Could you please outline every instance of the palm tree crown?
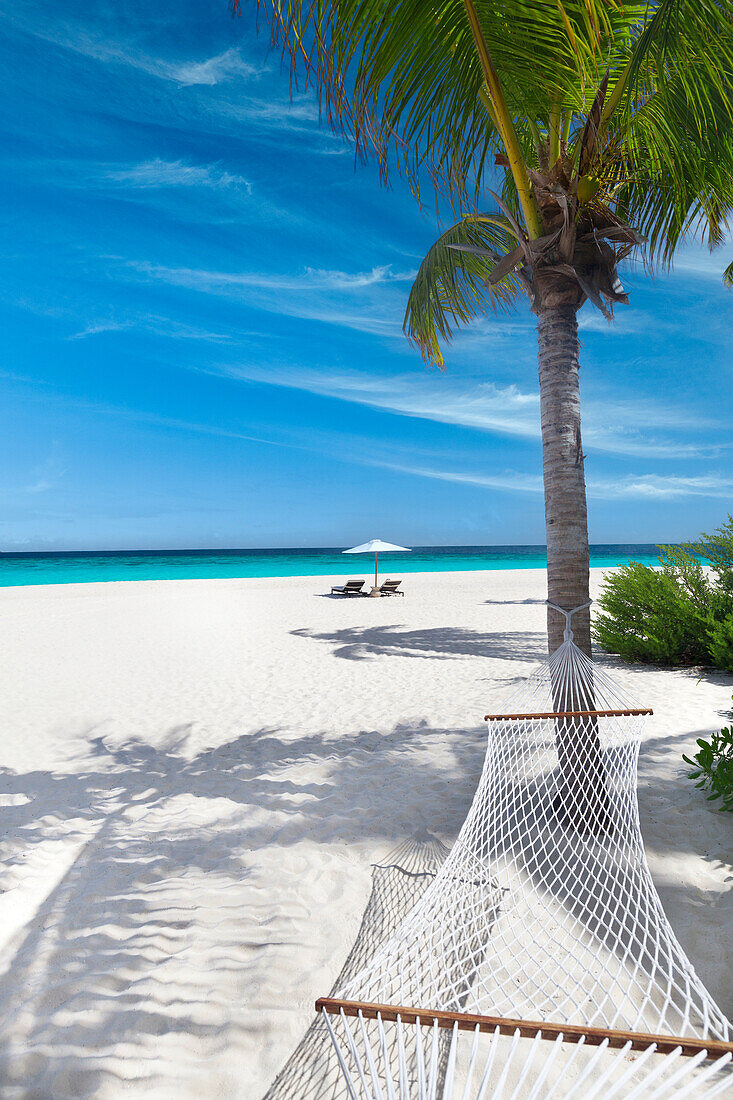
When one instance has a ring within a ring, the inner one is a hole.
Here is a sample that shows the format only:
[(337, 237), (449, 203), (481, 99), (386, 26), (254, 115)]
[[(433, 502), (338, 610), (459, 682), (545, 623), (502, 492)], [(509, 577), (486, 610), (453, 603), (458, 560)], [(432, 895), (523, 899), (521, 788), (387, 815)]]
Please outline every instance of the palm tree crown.
[[(722, 241), (733, 194), (733, 5), (730, 0), (468, 0), (256, 0), (272, 17), (273, 33), (289, 54), (294, 72), (316, 82), (329, 123), (353, 135), (361, 153), (375, 153), (384, 177), (393, 167), (407, 175), (418, 196), (427, 176), (464, 216), (438, 240), (423, 262), (409, 299), (404, 327), (426, 358), (442, 365), (440, 342), (486, 307), (506, 306), (523, 291), (536, 311), (561, 300), (579, 306), (588, 298), (608, 316), (616, 302), (626, 301), (615, 267), (635, 246), (644, 245), (645, 260), (669, 262), (679, 240), (691, 229), (700, 230), (712, 246)], [(488, 213), (482, 211), (488, 187), (498, 175), (501, 180)]]

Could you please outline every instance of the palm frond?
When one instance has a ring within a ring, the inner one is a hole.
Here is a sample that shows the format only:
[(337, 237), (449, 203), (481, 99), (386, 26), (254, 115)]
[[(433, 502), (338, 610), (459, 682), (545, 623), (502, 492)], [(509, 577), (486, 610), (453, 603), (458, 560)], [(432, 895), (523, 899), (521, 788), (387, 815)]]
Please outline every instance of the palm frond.
[[(463, 0), (254, 0), (272, 18), (274, 35), (282, 44), (295, 76), (315, 82), (329, 124), (352, 135), (362, 153), (375, 153), (384, 176), (392, 166), (407, 175), (417, 194), (423, 172), (459, 203), (470, 200), (472, 183), (493, 161), (493, 153), (505, 151), (496, 126), (483, 101), (484, 76)], [(622, 47), (629, 20), (641, 20), (646, 4), (601, 0), (504, 0), (500, 3), (473, 0), (518, 136), (536, 163), (532, 126), (548, 127), (551, 109), (570, 116), (586, 111), (607, 68), (613, 81), (627, 61)]]
[[(648, 260), (668, 263), (680, 239), (699, 226), (713, 245), (723, 237), (733, 203), (733, 0), (473, 0), (471, 4), (498, 77), (526, 168), (546, 173), (557, 150), (581, 172), (603, 180), (603, 202), (648, 238)], [(464, 0), (252, 0), (259, 12), (267, 13), (296, 79), (314, 82), (327, 121), (353, 137), (361, 155), (375, 155), (384, 179), (395, 170), (407, 177), (418, 198), (428, 182), (461, 210), (476, 208), (487, 186), (495, 188), (516, 218), (520, 205)], [(598, 94), (607, 73), (606, 96)]]
[(440, 236), (423, 260), (409, 295), (403, 328), (411, 343), (418, 347), (425, 361), (434, 363), (442, 368), (444, 364), (440, 343), (450, 341), (457, 326), (467, 324), (489, 308), (497, 309), (511, 305), (524, 286), (522, 275), (513, 270), (501, 275), (495, 284), (490, 281), (496, 267), (517, 249), (517, 239), (505, 217), (500, 214), (477, 214), (466, 216)]
[(631, 124), (620, 123), (605, 152), (605, 171), (620, 184), (616, 212), (639, 228), (648, 238), (647, 255), (650, 262), (669, 263), (678, 244), (692, 229), (699, 231), (713, 246), (722, 241), (733, 206), (733, 118), (729, 109), (733, 98), (733, 66), (722, 93), (708, 89), (704, 114), (700, 102), (690, 105), (689, 84), (704, 83), (704, 71), (692, 63), (683, 73), (676, 74), (661, 85), (636, 109)]
[(732, 8), (729, 0), (658, 0), (649, 6), (646, 19), (637, 25), (628, 60), (626, 86), (626, 107), (633, 112), (661, 87), (673, 79), (686, 88), (688, 110), (692, 117), (697, 117), (699, 130), (706, 124), (711, 100), (716, 98), (724, 113), (733, 114), (733, 103), (724, 101), (730, 84), (730, 74), (733, 67), (733, 37), (731, 33)]

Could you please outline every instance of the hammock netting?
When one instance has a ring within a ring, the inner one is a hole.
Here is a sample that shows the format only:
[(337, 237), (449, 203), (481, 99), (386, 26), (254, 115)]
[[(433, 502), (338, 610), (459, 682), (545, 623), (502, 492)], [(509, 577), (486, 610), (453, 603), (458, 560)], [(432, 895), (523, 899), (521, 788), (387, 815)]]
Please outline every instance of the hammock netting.
[[(481, 779), (459, 836), (433, 881), (403, 923), (359, 973), (335, 992), (345, 1000), (658, 1034), (730, 1041), (730, 1025), (696, 974), (670, 927), (648, 869), (640, 828), (636, 792), (637, 763), (645, 715), (572, 641), (569, 614), (565, 642), (504, 704), (500, 714), (488, 717), (488, 744)], [(385, 1098), (414, 1094), (386, 1087), (392, 1063), (397, 1082), (401, 1057), (417, 1097), (459, 1095), (418, 1083), (419, 1043), (398, 1039), (403, 1026), (360, 1020), (351, 1031), (343, 1016), (333, 1021), (345, 1073), (350, 1058), (355, 1096), (380, 1097), (372, 1085), (359, 1092), (358, 1049), (362, 1049), (362, 1069), (375, 1051), (383, 1056), (381, 1079)], [(665, 1085), (660, 1070), (664, 1096), (698, 1095)], [(485, 1093), (465, 1092), (465, 1097), (502, 1095), (487, 1084)], [(685, 1079), (695, 1068), (683, 1057)], [(501, 1049), (505, 1039), (486, 1040)], [(425, 1075), (432, 1056), (425, 1053)], [(534, 1040), (521, 1039), (520, 1050)]]

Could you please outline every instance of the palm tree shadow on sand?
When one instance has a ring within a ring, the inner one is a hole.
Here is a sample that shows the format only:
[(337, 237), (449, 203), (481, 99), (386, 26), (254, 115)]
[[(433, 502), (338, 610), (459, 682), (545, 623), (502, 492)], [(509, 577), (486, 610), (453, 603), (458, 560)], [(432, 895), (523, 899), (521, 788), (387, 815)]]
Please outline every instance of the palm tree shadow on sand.
[[(171, 1080), (213, 1079), (233, 1050), (251, 1050), (251, 1016), (232, 1009), (231, 997), (266, 937), (273, 899), (254, 888), (243, 906), (242, 885), (258, 873), (246, 854), (272, 841), (272, 820), (277, 820), (279, 848), (297, 844), (304, 834), (328, 842), (338, 822), (347, 822), (365, 838), (406, 837), (431, 825), (404, 816), (399, 797), (418, 772), (427, 784), (438, 784), (442, 831), (451, 836), (458, 828), (471, 798), (471, 783), (451, 784), (451, 777), (477, 776), (483, 741), (475, 729), (451, 730), (452, 751), (435, 767), (423, 758), (424, 745), (449, 732), (414, 722), (382, 735), (368, 729), (327, 738), (317, 732), (291, 738), (272, 728), (249, 731), (215, 747), (191, 748), (191, 724), (176, 727), (154, 745), (135, 739), (119, 744), (90, 730), (68, 766), (22, 773), (0, 768), (0, 891), (16, 890), (32, 911), (8, 943), (1, 960), (8, 969), (0, 997), (0, 1078), (8, 1095), (94, 1097), (103, 1089), (121, 1088), (133, 1072), (136, 1090), (169, 1089)], [(382, 879), (361, 941), (363, 954), (352, 957), (354, 971), (405, 914), (422, 888), (426, 887), (444, 852), (430, 836), (419, 841), (432, 856), (421, 863), (404, 852), (400, 863), (409, 874), (388, 867), (400, 850), (375, 870), (375, 886)], [(376, 800), (359, 808), (359, 793), (377, 766), (381, 779)], [(329, 759), (331, 772), (316, 778), (301, 764), (320, 757)], [(202, 1055), (189, 1064), (183, 1057), (192, 1044)]]
[[(448, 852), (446, 847), (429, 833), (425, 833), (402, 842), (387, 855), (383, 861), (373, 866), (371, 892), (355, 942), (331, 990), (334, 994), (353, 979), (370, 960), (379, 948), (396, 930), (433, 881)], [(344, 1100), (349, 1096), (324, 1019), (318, 1016), (313, 1021), (262, 1100)], [(440, 1050), (441, 1081), (447, 1064), (449, 1035), (442, 1032)]]

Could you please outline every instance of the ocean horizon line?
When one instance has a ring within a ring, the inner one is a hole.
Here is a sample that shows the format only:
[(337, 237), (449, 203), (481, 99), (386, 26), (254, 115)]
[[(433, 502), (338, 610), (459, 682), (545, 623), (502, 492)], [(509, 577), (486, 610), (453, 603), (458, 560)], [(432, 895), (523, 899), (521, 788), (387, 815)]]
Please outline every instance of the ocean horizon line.
[[(225, 548), (166, 550), (18, 551), (6, 552), (0, 558), (0, 587), (35, 585), (153, 580), (331, 576), (353, 576), (373, 572), (373, 557), (344, 559), (341, 547), (281, 547), (277, 548)], [(384, 576), (390, 570), (408, 573), (546, 568), (546, 547), (542, 544), (451, 544), (413, 547), (409, 553), (380, 553), (380, 571)], [(661, 543), (595, 543), (590, 546), (591, 567), (613, 568), (635, 560), (652, 565), (656, 564)]]
[[(121, 555), (156, 555), (231, 554), (327, 553), (344, 553), (341, 544), (325, 545), (307, 545), (252, 547), (242, 546), (220, 547), (205, 546), (197, 547), (172, 547), (92, 548), (84, 547), (69, 549), (24, 549), (0, 550), (0, 557), (48, 557), (85, 555), (92, 556)], [(527, 550), (546, 551), (546, 543), (430, 543), (416, 544), (409, 548), (410, 552), (416, 551), (487, 550)], [(681, 544), (675, 541), (635, 543), (629, 542), (607, 543), (590, 543), (590, 548), (623, 549), (629, 547), (650, 548)]]

